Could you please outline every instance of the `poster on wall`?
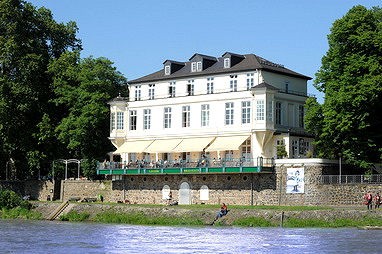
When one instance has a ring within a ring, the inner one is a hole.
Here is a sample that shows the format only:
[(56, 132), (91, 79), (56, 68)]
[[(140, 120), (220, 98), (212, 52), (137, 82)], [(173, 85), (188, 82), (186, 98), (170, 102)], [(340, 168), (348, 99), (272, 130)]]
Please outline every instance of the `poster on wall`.
[(286, 193), (304, 193), (304, 168), (287, 168), (287, 176)]

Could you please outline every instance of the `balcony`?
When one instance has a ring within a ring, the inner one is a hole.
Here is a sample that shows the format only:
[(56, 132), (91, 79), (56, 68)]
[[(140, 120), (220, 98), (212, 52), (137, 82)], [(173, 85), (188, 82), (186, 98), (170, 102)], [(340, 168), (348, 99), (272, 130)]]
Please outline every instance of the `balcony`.
[(97, 168), (97, 175), (150, 175), (157, 174), (155, 175), (176, 174), (208, 174), (231, 173), (274, 173), (274, 158), (265, 158), (259, 157), (254, 161), (247, 159), (211, 160), (205, 159), (201, 159), (197, 161), (189, 161), (185, 162), (176, 160), (172, 161), (165, 161), (161, 160), (155, 163), (153, 162), (139, 161), (127, 163), (113, 162), (98, 163)]

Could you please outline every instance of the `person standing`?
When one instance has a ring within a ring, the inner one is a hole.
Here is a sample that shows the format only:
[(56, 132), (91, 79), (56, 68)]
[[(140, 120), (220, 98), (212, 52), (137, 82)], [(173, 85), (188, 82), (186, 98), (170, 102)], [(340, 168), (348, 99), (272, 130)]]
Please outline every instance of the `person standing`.
[(372, 209), (372, 198), (373, 200), (371, 192), (367, 192), (364, 197), (365, 201), (366, 206), (367, 204), (367, 209), (370, 210)]
[(380, 207), (381, 199), (381, 198), (378, 192), (377, 192), (374, 199), (375, 199), (375, 209)]

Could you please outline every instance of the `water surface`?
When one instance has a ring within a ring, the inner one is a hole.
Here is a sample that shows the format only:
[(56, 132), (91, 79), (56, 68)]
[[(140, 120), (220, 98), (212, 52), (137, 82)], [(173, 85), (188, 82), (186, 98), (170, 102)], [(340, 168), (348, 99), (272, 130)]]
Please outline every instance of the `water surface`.
[(0, 220), (0, 253), (132, 253), (294, 253), (380, 253), (382, 234), (382, 230), (334, 229), (296, 229), (274, 228), (247, 228), (225, 227), (189, 227), (141, 226), (106, 224), (90, 223), (73, 223), (65, 222)]

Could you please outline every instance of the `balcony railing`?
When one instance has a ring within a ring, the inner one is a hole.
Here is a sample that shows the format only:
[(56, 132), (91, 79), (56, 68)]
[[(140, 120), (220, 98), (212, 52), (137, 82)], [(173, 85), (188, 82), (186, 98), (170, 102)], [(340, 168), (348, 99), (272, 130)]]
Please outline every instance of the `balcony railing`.
[(171, 173), (175, 174), (192, 173), (232, 173), (265, 172), (263, 171), (272, 172), (275, 164), (273, 158), (267, 158), (259, 157), (255, 160), (247, 159), (246, 158), (234, 159), (223, 159), (219, 160), (203, 158), (196, 161), (178, 160), (164, 161), (166, 160), (160, 160), (156, 162), (150, 161), (138, 160), (134, 162), (130, 161), (129, 163), (115, 162), (108, 162), (98, 163), (97, 168), (97, 174), (119, 174), (117, 175), (125, 174), (150, 174), (154, 173), (165, 174)]

